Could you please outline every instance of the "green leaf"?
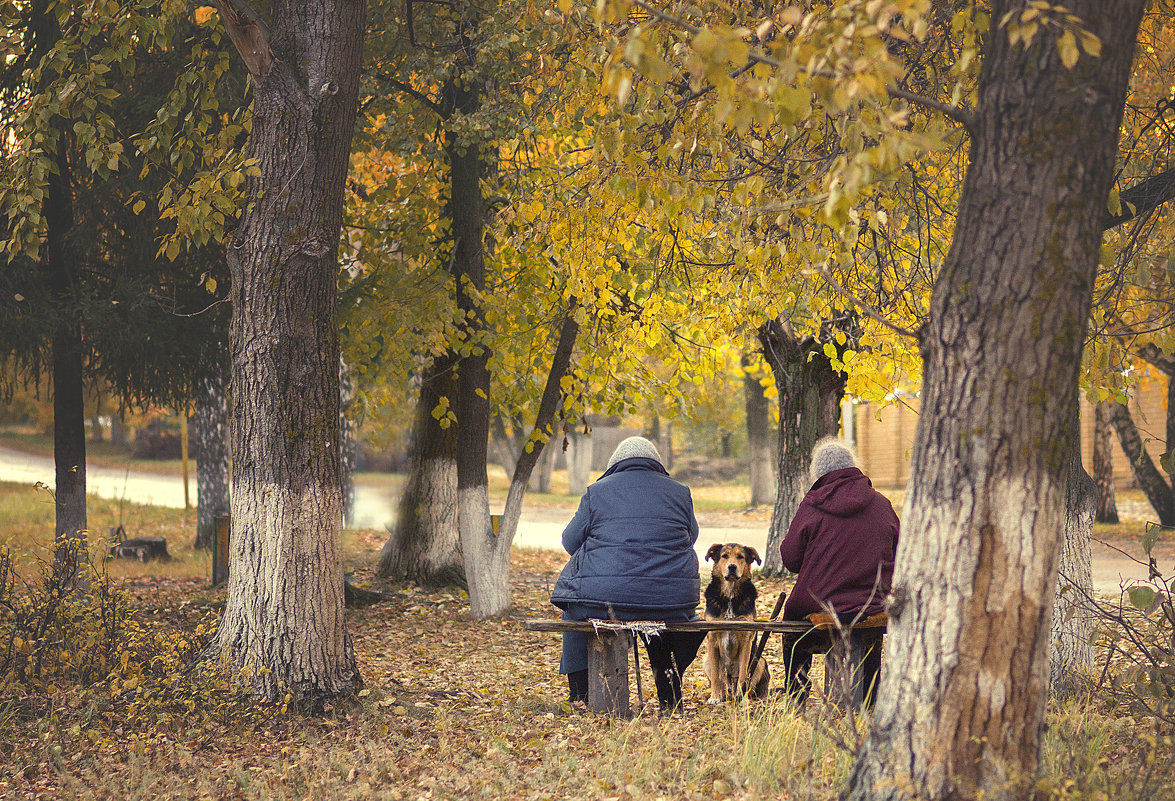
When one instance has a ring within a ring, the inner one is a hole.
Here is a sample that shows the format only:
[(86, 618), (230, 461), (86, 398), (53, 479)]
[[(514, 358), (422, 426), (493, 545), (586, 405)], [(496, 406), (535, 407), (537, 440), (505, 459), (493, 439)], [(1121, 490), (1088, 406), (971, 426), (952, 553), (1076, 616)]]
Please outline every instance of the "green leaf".
[(1159, 460), (1161, 468), (1169, 475), (1175, 477), (1175, 447), (1160, 456)]
[(1150, 607), (1154, 601), (1156, 596), (1155, 592), (1151, 587), (1145, 586), (1133, 586), (1128, 591), (1128, 596), (1131, 604), (1136, 608), (1140, 610), (1145, 610)]
[(1141, 539), (1141, 546), (1145, 554), (1150, 556), (1154, 547), (1158, 542), (1161, 526), (1155, 525), (1148, 525)]

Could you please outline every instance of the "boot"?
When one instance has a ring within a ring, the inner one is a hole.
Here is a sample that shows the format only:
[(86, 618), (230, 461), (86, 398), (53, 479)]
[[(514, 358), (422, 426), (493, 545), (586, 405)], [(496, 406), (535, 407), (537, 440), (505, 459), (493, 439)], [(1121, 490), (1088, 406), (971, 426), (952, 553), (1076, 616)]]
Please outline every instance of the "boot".
[(588, 698), (588, 689), (589, 685), (588, 670), (585, 669), (567, 674), (569, 689), (569, 696), (568, 700), (572, 703), (581, 702), (586, 703)]
[(672, 667), (662, 669), (654, 668), (653, 675), (660, 707), (663, 711), (670, 712), (678, 710), (682, 703), (682, 688), (680, 675), (676, 669)]

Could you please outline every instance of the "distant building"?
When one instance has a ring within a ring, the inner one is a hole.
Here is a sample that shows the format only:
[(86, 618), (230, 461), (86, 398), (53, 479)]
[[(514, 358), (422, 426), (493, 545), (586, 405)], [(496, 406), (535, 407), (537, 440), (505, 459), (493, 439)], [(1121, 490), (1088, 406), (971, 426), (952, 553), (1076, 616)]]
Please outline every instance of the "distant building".
[[(901, 488), (908, 482), (911, 455), (920, 407), (920, 399), (911, 393), (895, 397), (893, 404), (882, 406), (865, 403), (854, 404), (855, 413), (852, 423), (845, 426), (847, 435), (851, 429), (864, 470), (878, 488)], [(1167, 384), (1165, 376), (1144, 375), (1135, 390), (1129, 408), (1147, 451), (1157, 466), (1159, 456), (1166, 451), (1166, 404)], [(1091, 469), (1094, 422), (1093, 406), (1083, 396), (1081, 400), (1081, 430), (1083, 462), (1087, 471)], [(1111, 432), (1115, 487), (1132, 488), (1136, 486), (1128, 460), (1122, 451), (1115, 433)]]

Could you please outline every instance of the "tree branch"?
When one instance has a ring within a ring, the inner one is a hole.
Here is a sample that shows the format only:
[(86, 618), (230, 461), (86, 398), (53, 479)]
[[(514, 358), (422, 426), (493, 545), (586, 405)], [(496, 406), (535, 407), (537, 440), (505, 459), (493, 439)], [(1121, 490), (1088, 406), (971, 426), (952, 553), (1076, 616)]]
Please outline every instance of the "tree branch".
[(447, 118), (444, 111), (439, 103), (435, 101), (427, 95), (411, 86), (391, 76), (386, 75), (382, 75), (381, 78), (393, 86), (398, 90), (410, 96), (423, 104), (443, 119)]
[[(962, 125), (969, 133), (973, 133), (974, 120), (972, 114), (964, 108), (938, 101), (894, 87), (887, 87), (887, 93), (893, 98), (905, 100), (939, 112)], [(699, 27), (654, 7), (644, 0), (628, 0), (634, 5), (644, 10), (654, 17), (695, 35), (701, 31)], [(768, 55), (757, 53), (752, 50), (747, 55), (749, 65), (759, 63), (779, 69), (783, 66), (781, 62)], [(810, 70), (802, 66), (797, 66), (797, 71), (816, 77), (835, 79), (841, 77), (828, 70)], [(700, 90), (699, 95), (706, 90)]]
[(524, 447), (519, 455), (511, 481), (503, 514), (504, 519), (511, 519), (515, 506), (520, 508), (525, 487), (546, 443), (535, 438), (533, 434), (550, 429), (563, 394), (562, 379), (568, 372), (579, 331), (579, 326), (575, 318), (577, 303), (573, 298), (563, 321), (537, 414), (532, 435), (528, 440), (533, 443), (531, 451), (527, 452)]
[(266, 77), (272, 65), (273, 55), (269, 45), (269, 32), (267, 26), (250, 6), (243, 0), (212, 0), (218, 10), (221, 19), (231, 40), (245, 63), (255, 83), (260, 84)]
[(899, 326), (888, 320), (874, 308), (843, 287), (824, 265), (816, 265), (815, 269), (819, 272), (828, 284), (854, 304), (867, 316), (900, 335), (908, 337), (917, 341), (921, 338), (917, 332)]
[(1108, 214), (1103, 220), (1103, 230), (1107, 230), (1146, 214), (1175, 198), (1175, 168), (1171, 168), (1143, 179), (1120, 194), (1122, 208), (1118, 214)]
[(1167, 355), (1153, 343), (1146, 343), (1135, 351), (1137, 356), (1153, 365), (1162, 372), (1168, 376), (1175, 376), (1175, 356)]

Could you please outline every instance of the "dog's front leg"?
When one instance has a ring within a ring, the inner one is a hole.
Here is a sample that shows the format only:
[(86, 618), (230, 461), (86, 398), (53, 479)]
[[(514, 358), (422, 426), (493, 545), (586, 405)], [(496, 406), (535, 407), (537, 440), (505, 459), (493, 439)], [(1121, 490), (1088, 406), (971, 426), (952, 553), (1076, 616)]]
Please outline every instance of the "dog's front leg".
[(746, 632), (738, 633), (739, 641), (737, 673), (737, 682), (735, 690), (736, 698), (742, 699), (747, 691), (749, 665), (753, 642), (752, 635)]
[(724, 703), (726, 699), (726, 673), (722, 664), (723, 660), (719, 640), (712, 636), (707, 639), (707, 647), (705, 663), (706, 673), (711, 685), (711, 695), (707, 703), (713, 705)]

